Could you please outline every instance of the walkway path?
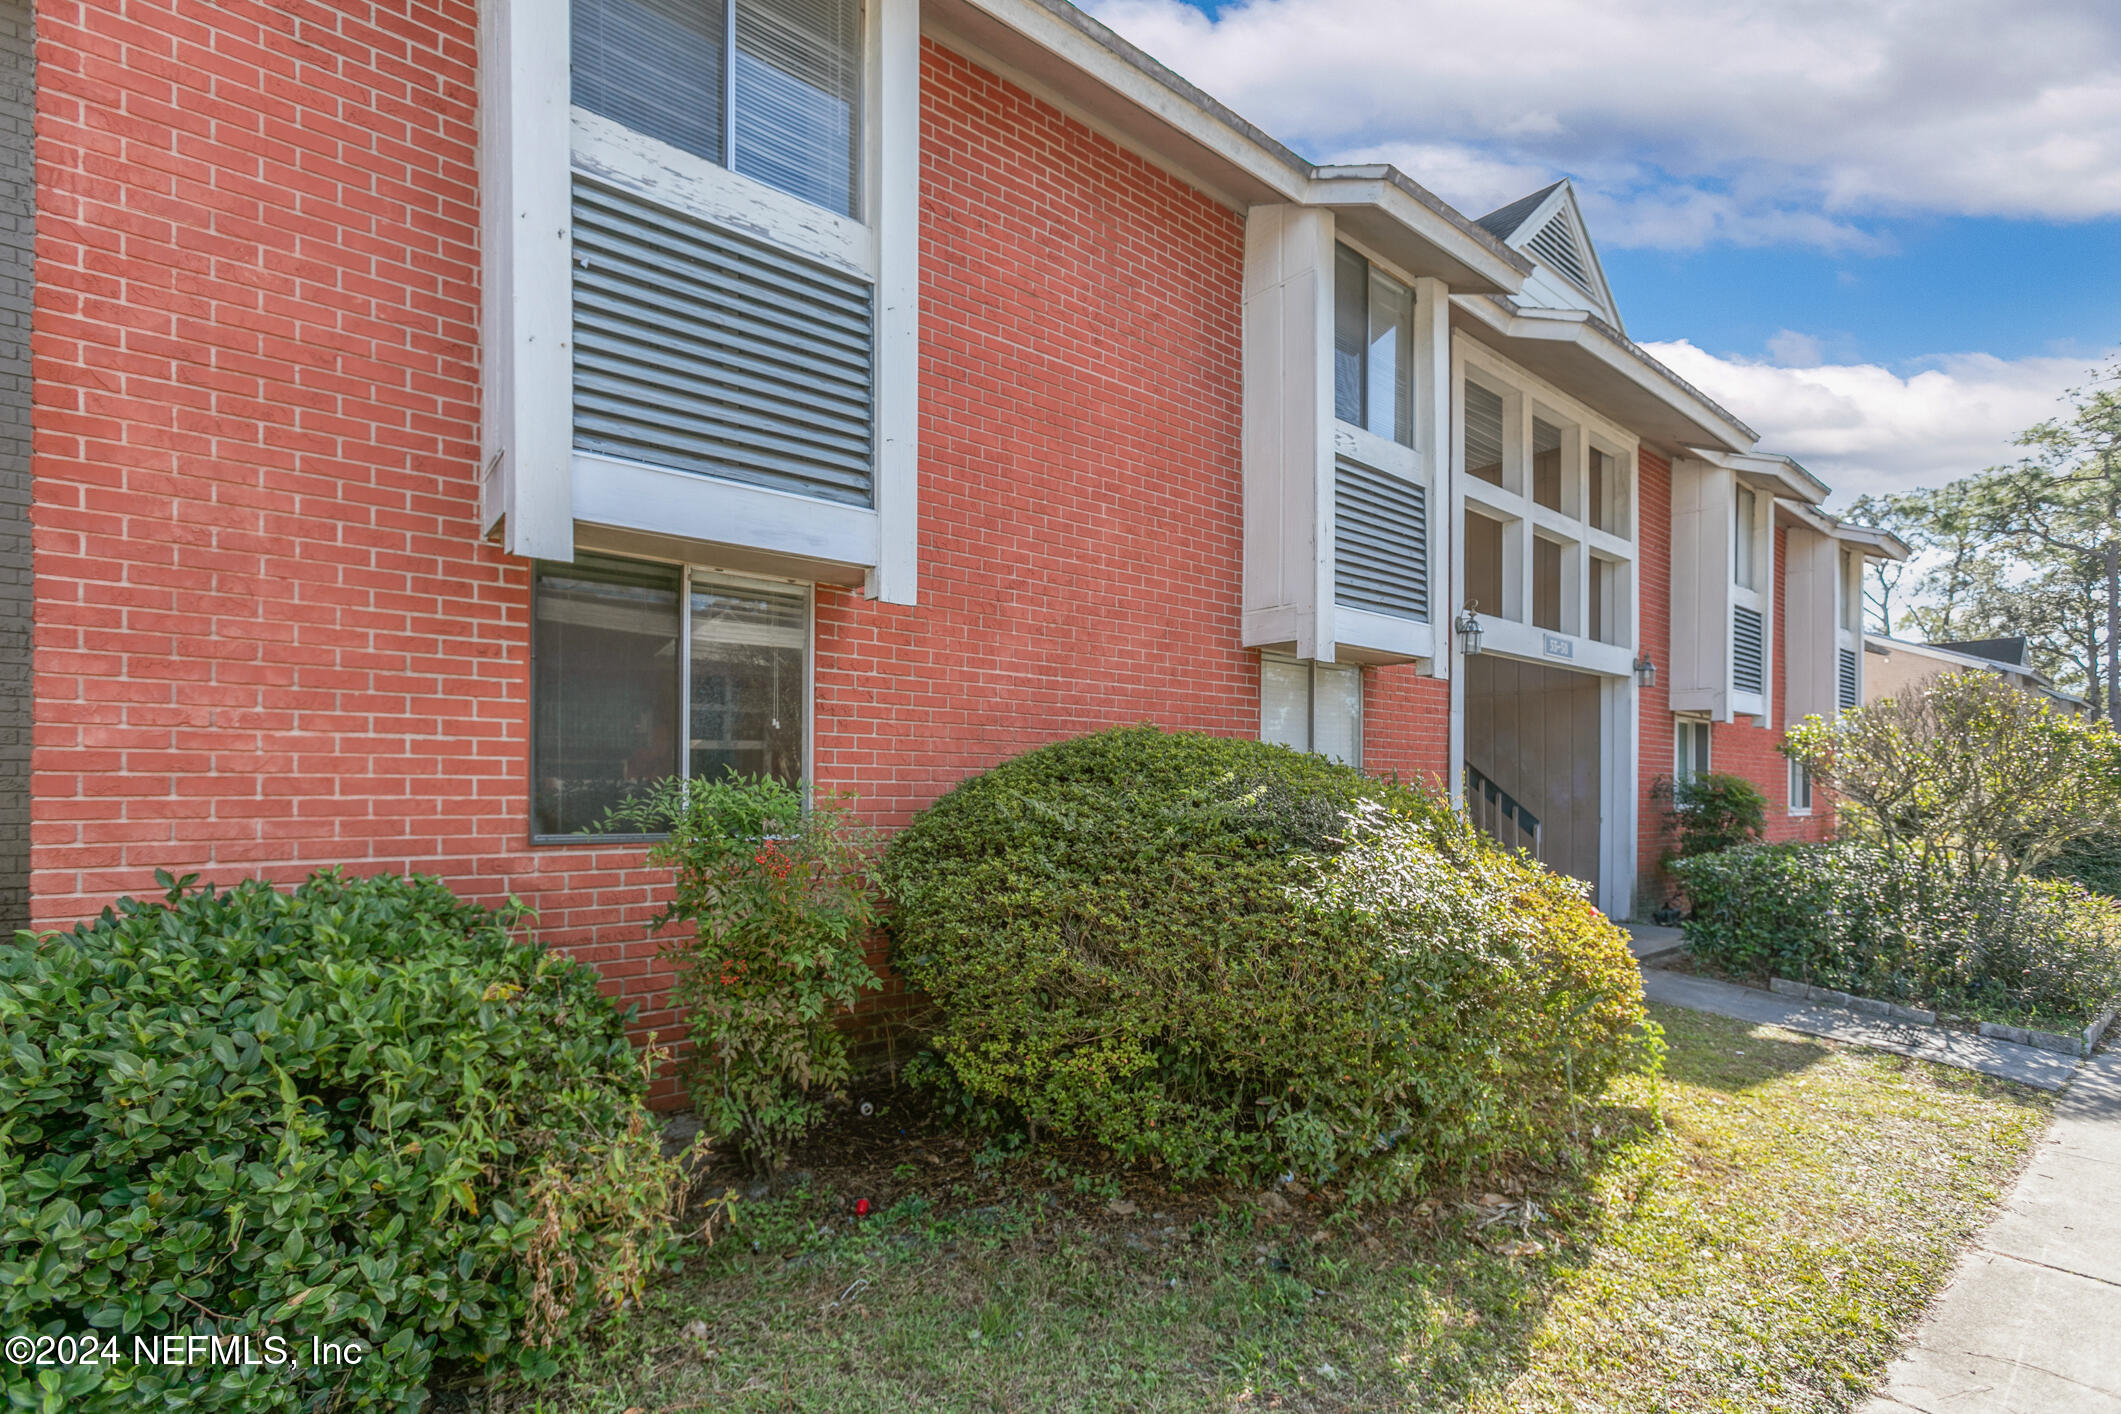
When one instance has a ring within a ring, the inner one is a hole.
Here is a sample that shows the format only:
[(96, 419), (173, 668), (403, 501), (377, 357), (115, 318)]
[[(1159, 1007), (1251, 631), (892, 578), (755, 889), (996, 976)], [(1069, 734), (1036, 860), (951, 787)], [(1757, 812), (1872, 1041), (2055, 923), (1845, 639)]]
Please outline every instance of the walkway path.
[(2081, 1063), (2073, 1057), (1942, 1028), (1901, 1024), (1890, 1020), (1701, 977), (1648, 968), (1643, 971), (1645, 997), (1651, 1000), (1856, 1044), (2004, 1078), (2048, 1090), (2061, 1090)]
[(1865, 1406), (1866, 1414), (2121, 1414), (2121, 1186), (2121, 1053), (2108, 1052), (2086, 1061), (2058, 1104), (2055, 1122), (1997, 1218), (1967, 1252), (1905, 1352), (1889, 1371), (1884, 1392)]

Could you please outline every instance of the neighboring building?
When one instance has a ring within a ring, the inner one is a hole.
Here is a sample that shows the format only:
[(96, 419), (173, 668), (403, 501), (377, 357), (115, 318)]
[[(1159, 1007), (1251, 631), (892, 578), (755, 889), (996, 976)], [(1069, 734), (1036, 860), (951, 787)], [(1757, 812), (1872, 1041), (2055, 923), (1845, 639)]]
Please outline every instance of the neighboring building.
[(1663, 849), (1653, 783), (1702, 768), (1744, 772), (1767, 790), (1777, 838), (1825, 830), (1776, 748), (1783, 723), (1861, 699), (1860, 563), (1904, 549), (1820, 513), (1825, 488), (1628, 339), (1570, 186), (1558, 183), (1475, 223), (1388, 166), (1314, 167), (1060, 0), (493, 0), (391, 9), (329, 1), (286, 10), (202, 3), (38, 7), (34, 373), (35, 729), (28, 878), (38, 927), (66, 925), (170, 871), (291, 878), (320, 865), (437, 872), (467, 895), (531, 903), (542, 931), (645, 1001), (662, 990), (642, 928), (664, 882), (637, 842), (578, 833), (635, 782), (676, 771), (757, 770), (853, 791), (890, 828), (971, 773), (1040, 743), (1126, 721), (1270, 738), (1457, 790), (1472, 777), (1484, 817), (1512, 833), (1534, 816), (1542, 855), (1628, 914)]
[(2022, 636), (1928, 644), (1871, 633), (1865, 635), (1865, 650), (1872, 659), (1865, 680), (1863, 701), (1867, 704), (1896, 695), (1932, 678), (1949, 672), (1991, 671), (2026, 692), (2039, 696), (2072, 713), (2084, 716), (2091, 710), (2086, 698), (2060, 690), (2030, 665), (2028, 640)]

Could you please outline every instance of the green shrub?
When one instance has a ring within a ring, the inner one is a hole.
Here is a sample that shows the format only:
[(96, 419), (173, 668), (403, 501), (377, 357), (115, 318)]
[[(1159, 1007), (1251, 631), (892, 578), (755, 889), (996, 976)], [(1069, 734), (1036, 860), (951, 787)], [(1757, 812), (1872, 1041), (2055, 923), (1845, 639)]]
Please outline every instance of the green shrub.
[[(69, 1410), (418, 1408), (433, 1367), (549, 1373), (548, 1345), (637, 1294), (665, 1249), (681, 1183), (642, 1104), (645, 1068), (590, 969), (510, 939), (512, 917), (461, 902), (435, 879), (322, 874), (288, 893), (254, 880), (221, 892), (167, 879), (165, 902), (123, 901), (70, 933), (20, 937), (0, 958), (0, 1329), (98, 1334), (118, 1340), (119, 1363), (46, 1372), (49, 1407)], [(189, 1333), (285, 1338), (298, 1364), (175, 1366), (131, 1362), (132, 1337)], [(319, 1369), (308, 1363), (309, 1337), (365, 1345), (360, 1365)]]
[(694, 1050), (683, 1068), (706, 1134), (733, 1141), (761, 1170), (780, 1166), (791, 1143), (817, 1120), (828, 1097), (840, 1091), (851, 1071), (847, 1038), (836, 1023), (865, 991), (882, 985), (865, 957), (876, 914), (863, 874), (873, 853), (870, 838), (839, 799), (821, 794), (806, 810), (801, 792), (768, 778), (724, 778), (663, 781), (612, 812), (606, 826), (665, 835), (648, 859), (675, 871), (674, 898), (651, 928), (683, 923), (693, 927), (665, 947), (678, 969), (672, 1000), (686, 1012)]
[(1500, 850), (1436, 798), (1276, 746), (1140, 727), (1108, 731), (1033, 751), (956, 787), (891, 842), (882, 867), (897, 969), (934, 1001), (941, 1019), (932, 1044), (967, 1111), (1097, 1140), (1128, 1160), (1149, 1160), (1185, 1177), (1216, 1174), (1251, 1182), (1287, 1171), (1381, 1195), (1436, 1176), (1465, 1174), (1537, 1136), (1571, 1076), (1587, 1092), (1624, 1060), (1641, 1013), (1640, 982), (1622, 935), (1586, 902), (1580, 888)]
[(1768, 798), (1753, 782), (1735, 774), (1708, 772), (1678, 783), (1660, 783), (1660, 793), (1671, 800), (1666, 826), (1675, 840), (1674, 857), (1687, 858), (1761, 841), (1764, 831)]
[(1788, 730), (1785, 751), (1836, 797), (1837, 815), (1845, 829), (1902, 862), (1965, 879), (2012, 879), (2041, 870), (2074, 845), (2092, 847), (2121, 835), (2121, 734), (2105, 722), (2080, 718), (1985, 671), (1939, 675), (1899, 695), (1843, 712), (1830, 724), (1812, 716)]
[(1863, 844), (1753, 846), (1676, 862), (1671, 866), (1693, 899), (1694, 913), (1684, 924), (1694, 956), (1715, 969), (1758, 978), (1779, 975), (1887, 1000), (1914, 1002), (1992, 1020), (2081, 1026), (2121, 995), (2121, 907), (2068, 881), (1965, 877)]

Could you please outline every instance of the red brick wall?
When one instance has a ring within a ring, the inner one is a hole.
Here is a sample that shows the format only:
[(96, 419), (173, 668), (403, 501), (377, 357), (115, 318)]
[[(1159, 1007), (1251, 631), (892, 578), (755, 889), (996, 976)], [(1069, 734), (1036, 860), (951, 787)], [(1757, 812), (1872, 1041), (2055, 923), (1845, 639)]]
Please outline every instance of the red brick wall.
[(1244, 736), (1258, 733), (1258, 657), (1240, 647), (1241, 471), (1239, 459), (1242, 218), (933, 41), (923, 44), (921, 603), (906, 609), (821, 590), (818, 609), (816, 767), (819, 780), (859, 791), (878, 822), (897, 825), (956, 781), (1035, 745), (1135, 720)]
[(1637, 914), (1645, 915), (1663, 902), (1667, 891), (1661, 876), (1661, 861), (1668, 844), (1664, 831), (1665, 804), (1653, 798), (1652, 789), (1659, 779), (1669, 780), (1674, 766), (1674, 730), (1669, 705), (1670, 663), (1671, 471), (1669, 462), (1645, 448), (1638, 456), (1638, 509), (1639, 647), (1659, 668), (1657, 682), (1639, 692), (1637, 824)]
[[(652, 1001), (654, 945), (641, 935), (658, 880), (632, 849), (528, 847), (527, 570), (476, 539), (474, 12), (469, 0), (397, 16), (355, 3), (292, 14), (257, 5), (50, 7), (41, 12), (35, 542), (38, 600), (33, 871), (38, 925), (63, 925), (151, 885), (154, 868), (295, 879), (317, 865), (437, 872), (472, 897), (520, 896), (541, 912), (541, 934), (601, 966), (618, 990)], [(819, 592), (817, 775), (863, 793), (878, 821), (894, 824), (956, 780), (1030, 745), (1135, 719), (1244, 735), (1257, 731), (1257, 659), (1240, 647), (1239, 311), (1242, 219), (951, 53), (924, 48), (921, 607), (905, 609)], [(1393, 689), (1376, 685), (1371, 702), (1394, 722)]]
[(1421, 675), (1413, 665), (1403, 664), (1366, 670), (1364, 741), (1365, 769), (1377, 776), (1397, 775), (1403, 782), (1445, 787), (1450, 777), (1449, 681)]

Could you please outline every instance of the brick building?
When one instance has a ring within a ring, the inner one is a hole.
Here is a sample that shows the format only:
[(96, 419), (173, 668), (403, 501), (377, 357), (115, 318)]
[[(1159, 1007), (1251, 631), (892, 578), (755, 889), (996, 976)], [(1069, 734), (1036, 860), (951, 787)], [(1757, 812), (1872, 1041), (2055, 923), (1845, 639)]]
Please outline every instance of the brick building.
[(1861, 699), (1857, 572), (1896, 546), (1822, 514), (1823, 487), (1630, 342), (1567, 183), (1471, 221), (1392, 168), (1313, 166), (1060, 0), (323, 0), (304, 6), (144, 0), (118, 8), (43, 0), (0, 18), (8, 204), (0, 214), (0, 772), (0, 895), (39, 928), (70, 924), (168, 870), (294, 878), (317, 866), (437, 872), (468, 896), (530, 902), (545, 934), (651, 1001), (655, 888), (639, 842), (578, 833), (633, 781), (680, 771), (760, 770), (856, 791), (881, 824), (898, 824), (957, 780), (1035, 744), (1124, 721), (1266, 737), (1464, 790), (1481, 819), (1588, 882), (1616, 916), (1645, 900), (1659, 849), (1653, 781), (1713, 765), (1759, 781), (1781, 836), (1820, 831), (1775, 749), (1785, 721)]

